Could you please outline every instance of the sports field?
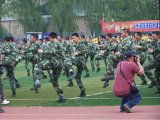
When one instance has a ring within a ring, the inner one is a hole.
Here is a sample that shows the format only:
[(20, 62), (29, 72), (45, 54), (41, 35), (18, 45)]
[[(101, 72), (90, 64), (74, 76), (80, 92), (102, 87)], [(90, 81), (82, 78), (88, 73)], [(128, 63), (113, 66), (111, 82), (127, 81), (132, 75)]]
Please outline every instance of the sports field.
[[(105, 72), (105, 69), (104, 64), (101, 60), (101, 71), (97, 73), (96, 72), (92, 72), (91, 69), (89, 62), (88, 61), (87, 65), (90, 70), (90, 77), (88, 78), (84, 78), (83, 76), (85, 75), (83, 71), (82, 79), (82, 80), (86, 89), (87, 98), (78, 98), (77, 96), (79, 95), (80, 91), (74, 79), (74, 86), (69, 88), (66, 87), (67, 83), (67, 80), (65, 75), (61, 75), (60, 80), (59, 78), (59, 83), (61, 87), (64, 91), (64, 94), (67, 100), (65, 103), (57, 103), (56, 101), (58, 98), (50, 82), (48, 82), (49, 80), (49, 76), (47, 79), (43, 79), (42, 81), (41, 88), (38, 94), (34, 93), (34, 91), (30, 91), (31, 86), (32, 88), (33, 81), (31, 76), (28, 77), (24, 66), (24, 62), (22, 62), (17, 66), (15, 71), (15, 75), (21, 86), (22, 87), (17, 89), (17, 97), (15, 98), (11, 98), (11, 92), (8, 80), (3, 80), (4, 85), (5, 97), (12, 102), (6, 106), (115, 106), (119, 105), (120, 100), (116, 97), (113, 95), (112, 90), (113, 81), (114, 80), (110, 81), (110, 86), (106, 88), (102, 88), (103, 84), (100, 80)], [(138, 105), (160, 105), (160, 96), (155, 95), (154, 93), (156, 92), (156, 88), (148, 88), (148, 85), (142, 86), (140, 86), (141, 81), (137, 76), (136, 78), (136, 82), (139, 88), (142, 95), (142, 100), (140, 104)], [(45, 71), (46, 75), (48, 74)], [(2, 78), (5, 76), (4, 74)], [(149, 79), (148, 82), (150, 82)]]

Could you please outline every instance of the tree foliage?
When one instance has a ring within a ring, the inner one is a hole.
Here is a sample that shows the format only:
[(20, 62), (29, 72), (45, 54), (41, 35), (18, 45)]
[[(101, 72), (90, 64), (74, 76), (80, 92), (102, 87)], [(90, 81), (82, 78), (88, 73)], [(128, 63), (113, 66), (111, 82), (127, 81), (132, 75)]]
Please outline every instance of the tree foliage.
[(13, 18), (14, 16), (18, 21), (18, 22), (22, 24), (23, 27), (25, 32), (30, 31), (38, 32), (41, 31), (43, 32), (45, 29), (44, 30), (45, 25), (44, 27), (44, 22), (42, 18), (42, 13), (41, 13), (39, 5), (40, 5), (39, 1), (35, 0), (10, 0), (9, 4), (8, 2), (9, 10), (10, 10), (9, 13), (11, 12)]
[[(2, 4), (6, 1), (4, 0), (0, 0), (1, 3), (0, 6), (0, 18), (7, 12), (7, 13), (10, 17), (14, 17), (21, 23), (23, 27), (25, 32), (28, 31), (45, 31), (45, 24), (43, 19), (42, 18), (42, 13), (41, 8), (42, 2), (47, 5), (46, 6), (45, 10), (46, 8), (45, 14), (48, 8), (49, 13), (47, 14), (51, 15), (51, 21), (52, 25), (51, 28), (56, 29), (59, 33), (68, 32), (73, 32), (77, 30), (77, 27), (76, 20), (79, 16), (84, 17), (86, 23), (89, 31), (93, 32), (92, 33), (101, 31), (99, 23), (102, 19), (108, 22), (115, 21), (123, 21), (144, 20), (149, 20), (160, 19), (159, 14), (159, 0), (7, 0), (10, 1), (6, 3), (4, 7)], [(83, 14), (82, 16), (76, 13), (80, 13)], [(7, 10), (6, 8), (7, 5)]]
[(57, 28), (59, 33), (62, 34), (64, 32), (74, 32), (76, 29), (76, 17), (73, 11), (73, 6), (74, 0), (47, 0), (49, 10), (51, 17), (52, 24), (55, 29), (55, 27)]

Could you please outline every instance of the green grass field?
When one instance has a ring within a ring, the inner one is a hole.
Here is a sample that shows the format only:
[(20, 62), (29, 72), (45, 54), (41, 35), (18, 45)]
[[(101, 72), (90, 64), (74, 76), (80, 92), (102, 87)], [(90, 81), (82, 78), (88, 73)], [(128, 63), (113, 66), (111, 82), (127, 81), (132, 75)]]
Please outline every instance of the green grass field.
[[(19, 82), (21, 86), (21, 88), (17, 89), (17, 97), (15, 98), (11, 98), (11, 92), (9, 82), (8, 80), (3, 80), (4, 86), (5, 97), (12, 102), (6, 106), (106, 106), (106, 105), (110, 106), (115, 105), (119, 105), (120, 99), (118, 98), (113, 95), (112, 90), (113, 81), (114, 80), (110, 81), (110, 86), (106, 88), (102, 88), (103, 84), (100, 80), (105, 72), (105, 69), (103, 61), (101, 61), (101, 71), (97, 73), (90, 70), (90, 77), (88, 78), (84, 78), (84, 73), (83, 71), (82, 80), (84, 85), (86, 89), (86, 91), (87, 97), (82, 99), (80, 98), (75, 98), (79, 95), (80, 91), (74, 79), (74, 87), (68, 88), (66, 88), (67, 83), (66, 76), (62, 75), (61, 76), (59, 80), (60, 87), (64, 90), (64, 94), (67, 99), (68, 100), (64, 103), (59, 103), (55, 102), (58, 98), (58, 97), (53, 88), (50, 82), (48, 82), (49, 78), (48, 76), (48, 79), (43, 79), (42, 82), (40, 92), (37, 94), (34, 93), (34, 91), (30, 91), (31, 86), (32, 88), (33, 82), (32, 77), (27, 77), (26, 75), (27, 73), (24, 66), (24, 62), (21, 62), (16, 68), (15, 75)], [(149, 89), (147, 85), (145, 86), (139, 86), (140, 91), (143, 98), (140, 104), (141, 105), (160, 105), (160, 96), (155, 95), (154, 93), (156, 92), (156, 88), (153, 88)], [(140, 85), (141, 81), (137, 76), (136, 78), (136, 83)], [(89, 69), (91, 68), (89, 63), (89, 61), (87, 65)], [(2, 79), (4, 76), (3, 74)], [(149, 79), (148, 82), (150, 82)]]

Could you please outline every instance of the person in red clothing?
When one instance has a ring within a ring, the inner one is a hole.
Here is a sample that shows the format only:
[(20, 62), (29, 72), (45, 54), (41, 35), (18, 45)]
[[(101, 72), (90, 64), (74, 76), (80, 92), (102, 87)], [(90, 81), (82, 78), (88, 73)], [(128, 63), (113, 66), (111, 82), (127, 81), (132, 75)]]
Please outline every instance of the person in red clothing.
[[(124, 111), (130, 113), (133, 111), (130, 109), (140, 102), (141, 98), (141, 96), (139, 92), (137, 93), (131, 93), (130, 88), (131, 83), (133, 86), (134, 84), (134, 79), (136, 72), (139, 75), (144, 75), (144, 70), (141, 64), (140, 63), (139, 57), (136, 57), (134, 53), (131, 50), (124, 52), (124, 61), (121, 62), (117, 64), (115, 80), (113, 87), (113, 91), (114, 95), (119, 97), (121, 98), (120, 111), (122, 112)], [(123, 76), (122, 74), (123, 72)]]

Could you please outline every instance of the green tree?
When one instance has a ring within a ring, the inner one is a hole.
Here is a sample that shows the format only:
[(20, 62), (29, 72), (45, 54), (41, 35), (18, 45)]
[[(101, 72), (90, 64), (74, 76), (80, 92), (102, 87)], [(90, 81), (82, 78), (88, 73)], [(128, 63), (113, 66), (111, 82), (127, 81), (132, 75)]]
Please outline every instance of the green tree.
[[(0, 12), (1, 10), (0, 15), (0, 21), (2, 19), (4, 12), (4, 6), (5, 0), (0, 0)], [(2, 35), (6, 34), (6, 32), (4, 28), (3, 28), (1, 24), (0, 25), (0, 35)]]
[(29, 31), (40, 32), (38, 31), (42, 32), (45, 31), (45, 24), (43, 19), (42, 16), (41, 10), (39, 6), (40, 6), (40, 2), (37, 0), (10, 0), (9, 4), (8, 2), (9, 10), (9, 14), (11, 11), (12, 17), (15, 17), (19, 22), (20, 23), (21, 23), (23, 27), (25, 32)]
[(73, 9), (73, 7), (72, 3), (73, 5), (74, 0), (47, 0), (47, 2), (49, 10), (51, 17), (52, 25), (53, 29), (56, 29), (56, 27), (58, 31), (61, 35), (65, 32), (74, 32), (76, 29), (76, 17), (74, 13), (72, 7)]

